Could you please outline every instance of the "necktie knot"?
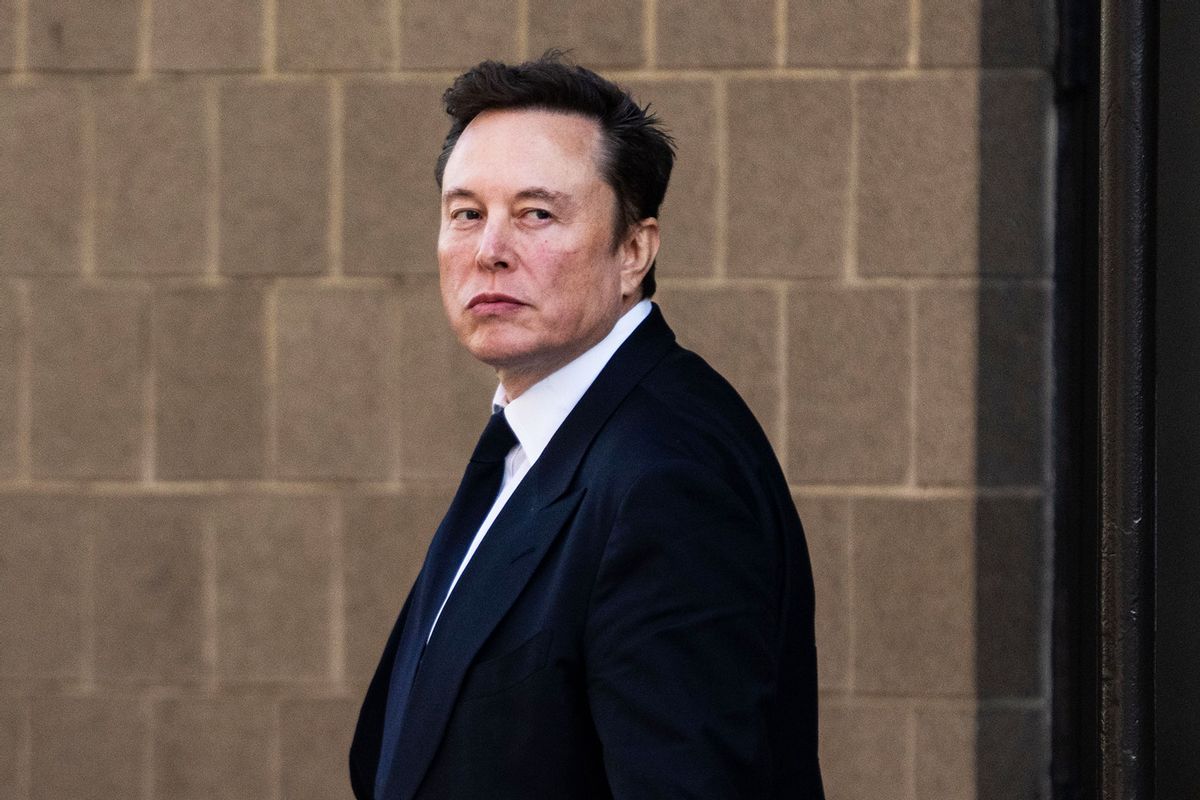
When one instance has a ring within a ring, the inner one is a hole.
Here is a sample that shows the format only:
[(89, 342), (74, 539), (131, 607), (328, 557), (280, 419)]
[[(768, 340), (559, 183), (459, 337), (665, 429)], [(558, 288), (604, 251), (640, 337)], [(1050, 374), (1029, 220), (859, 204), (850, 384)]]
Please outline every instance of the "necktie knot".
[(490, 463), (503, 461), (509, 452), (518, 442), (517, 438), (507, 422), (503, 409), (491, 415), (471, 457), (471, 461), (475, 462)]

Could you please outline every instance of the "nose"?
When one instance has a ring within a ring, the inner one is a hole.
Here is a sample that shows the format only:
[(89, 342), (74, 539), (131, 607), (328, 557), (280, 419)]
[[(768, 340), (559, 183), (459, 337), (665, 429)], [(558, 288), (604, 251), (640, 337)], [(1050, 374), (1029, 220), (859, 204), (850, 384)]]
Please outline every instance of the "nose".
[(506, 270), (512, 265), (513, 255), (512, 251), (511, 234), (507, 220), (493, 214), (488, 220), (482, 232), (479, 242), (476, 255), (477, 266), (486, 271)]

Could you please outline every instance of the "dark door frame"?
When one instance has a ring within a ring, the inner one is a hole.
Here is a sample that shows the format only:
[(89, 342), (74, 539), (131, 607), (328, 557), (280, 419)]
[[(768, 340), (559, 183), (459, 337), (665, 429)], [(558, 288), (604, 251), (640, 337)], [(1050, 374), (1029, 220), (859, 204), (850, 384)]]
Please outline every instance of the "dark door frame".
[(1055, 337), (1056, 554), (1053, 628), (1052, 780), (1055, 797), (1064, 799), (1151, 800), (1155, 795), (1156, 475), (1156, 332), (1158, 93), (1158, 4), (1152, 0), (1059, 0), (1060, 43), (1056, 77), (1059, 117)]
[(1052, 446), (1055, 478), (1054, 509), (1054, 580), (1052, 626), (1051, 783), (1054, 800), (1091, 800), (1098, 797), (1098, 589), (1098, 553), (1096, 533), (1099, 523), (1097, 364), (1098, 231), (1099, 7), (1097, 0), (1058, 0), (1059, 43), (1055, 68), (1056, 103), (1058, 118), (1053, 325), (1054, 368)]

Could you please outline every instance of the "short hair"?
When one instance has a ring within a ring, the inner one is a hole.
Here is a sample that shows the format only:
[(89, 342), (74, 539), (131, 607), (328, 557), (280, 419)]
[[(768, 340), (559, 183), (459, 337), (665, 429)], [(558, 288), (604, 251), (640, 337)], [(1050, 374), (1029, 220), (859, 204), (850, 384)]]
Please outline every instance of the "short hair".
[[(596, 121), (600, 127), (603, 152), (600, 173), (616, 194), (613, 247), (617, 247), (631, 226), (642, 219), (657, 217), (665, 194), (674, 160), (674, 141), (648, 106), (642, 108), (626, 90), (590, 70), (567, 62), (562, 51), (550, 50), (540, 58), (513, 65), (487, 60), (457, 77), (442, 99), (451, 124), (436, 164), (436, 183), (441, 189), (445, 166), (462, 132), (476, 116), (488, 110), (533, 109), (576, 113)], [(649, 298), (656, 292), (655, 266), (653, 262), (642, 281), (642, 297)]]

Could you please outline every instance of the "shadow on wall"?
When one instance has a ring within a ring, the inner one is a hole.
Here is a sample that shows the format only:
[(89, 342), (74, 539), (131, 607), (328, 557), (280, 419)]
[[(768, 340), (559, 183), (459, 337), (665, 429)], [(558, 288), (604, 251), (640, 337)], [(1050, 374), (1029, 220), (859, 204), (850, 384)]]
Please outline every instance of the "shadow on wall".
[(981, 69), (949, 69), (859, 83), (859, 221), (871, 230), (860, 235), (858, 272), (864, 277), (910, 277), (914, 293), (913, 410), (916, 498), (861, 501), (854, 510), (856, 559), (872, 578), (856, 599), (872, 628), (859, 630), (859, 650), (867, 635), (883, 640), (855, 658), (873, 684), (859, 689), (930, 698), (917, 707), (915, 723), (916, 797), (1028, 798), (1049, 794), (1050, 469), (1049, 462), (1050, 318), (1053, 296), (1051, 231), (1051, 103), (1047, 6), (1040, 2), (1002, 3), (984, 0), (976, 40), (924, 27), (921, 66), (981, 65)]
[[(985, 800), (1051, 797), (1050, 772), (1050, 655), (1054, 487), (1051, 464), (1054, 424), (1049, 402), (1053, 380), (1051, 311), (1056, 301), (1055, 249), (1052, 243), (1055, 171), (1051, 85), (1047, 72), (1014, 69), (978, 72), (979, 179), (977, 243), (980, 285), (975, 301), (975, 474), (980, 491), (975, 510), (975, 663), (977, 711), (974, 727), (975, 797)], [(1020, 67), (1052, 63), (1050, 36), (1027, 33), (1054, 31), (1049, 4), (982, 0), (979, 39), (980, 63), (986, 67)]]

